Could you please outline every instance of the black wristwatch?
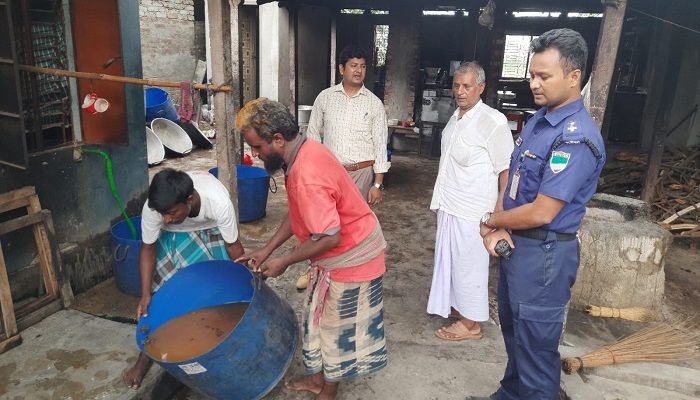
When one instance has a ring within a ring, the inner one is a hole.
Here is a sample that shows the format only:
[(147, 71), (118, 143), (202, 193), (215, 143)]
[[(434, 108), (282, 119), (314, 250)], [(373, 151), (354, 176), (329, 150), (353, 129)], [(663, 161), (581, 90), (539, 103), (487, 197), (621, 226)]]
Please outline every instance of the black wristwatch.
[(385, 191), (385, 187), (383, 183), (374, 183), (373, 187), (374, 187), (378, 189), (383, 191), (384, 189)]

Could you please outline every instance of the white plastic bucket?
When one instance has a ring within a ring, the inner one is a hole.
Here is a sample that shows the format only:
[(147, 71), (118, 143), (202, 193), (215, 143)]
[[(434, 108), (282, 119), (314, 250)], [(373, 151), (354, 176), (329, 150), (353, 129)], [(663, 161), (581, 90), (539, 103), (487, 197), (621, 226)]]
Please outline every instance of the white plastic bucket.
[(310, 119), (310, 115), (313, 107), (308, 105), (299, 105), (298, 108), (298, 123), (301, 124), (308, 124)]

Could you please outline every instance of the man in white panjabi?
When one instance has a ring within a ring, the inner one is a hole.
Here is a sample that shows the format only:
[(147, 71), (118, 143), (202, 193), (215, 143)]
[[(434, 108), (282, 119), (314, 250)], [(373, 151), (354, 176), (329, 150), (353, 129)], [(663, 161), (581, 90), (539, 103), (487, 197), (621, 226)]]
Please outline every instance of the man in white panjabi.
[(481, 102), (480, 96), (485, 89), (485, 76), (483, 68), (475, 62), (461, 64), (454, 74), (453, 94), (458, 106), (442, 133), (440, 163), (430, 207), (437, 215), (437, 227), (433, 278), (427, 308), (427, 313), (457, 318), (456, 322), (438, 329), (434, 334), (441, 339), (454, 341), (481, 338), (480, 322), (488, 320), (488, 280), (489, 256), (483, 245), (479, 229), (481, 217), (487, 212), (502, 209), (502, 198), (507, 180), (510, 155), (514, 147), (512, 136), (505, 115)]

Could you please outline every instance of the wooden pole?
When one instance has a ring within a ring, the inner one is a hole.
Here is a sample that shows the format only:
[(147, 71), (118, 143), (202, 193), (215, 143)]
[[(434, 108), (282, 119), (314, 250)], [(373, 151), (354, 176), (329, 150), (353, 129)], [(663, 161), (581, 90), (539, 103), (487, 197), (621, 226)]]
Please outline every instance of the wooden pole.
[[(239, 0), (208, 0), (208, 7), (212, 63), (211, 80), (215, 86), (230, 83), (237, 88), (239, 83), (238, 16), (238, 8)], [(225, 93), (219, 92), (214, 95), (214, 111), (215, 121), (217, 162), (219, 179), (228, 190), (237, 211), (237, 179), (236, 168), (237, 160), (241, 159), (237, 144), (240, 140), (234, 129), (234, 123), (236, 115), (240, 108), (239, 93)]]
[[(96, 73), (72, 71), (50, 68), (46, 68), (27, 65), (17, 65), (18, 69), (35, 73), (92, 80), (101, 80), (148, 86), (179, 88), (180, 82), (144, 79)], [(212, 85), (195, 83), (193, 87), (200, 90), (209, 90), (215, 92), (233, 92), (232, 86), (226, 85)]]
[(338, 10), (333, 8), (331, 11), (330, 38), (330, 50), (329, 54), (330, 58), (330, 86), (334, 86), (336, 83), (336, 58), (337, 36), (337, 14)]
[(620, 39), (620, 35), (624, 19), (627, 2), (627, 0), (604, 0), (603, 3), (605, 7), (603, 20), (601, 26), (594, 64), (592, 70), (591, 81), (591, 99), (589, 112), (599, 129), (602, 125), (604, 116), (610, 90), (610, 86), (615, 66)]
[[(660, 82), (659, 86), (651, 86), (648, 96), (656, 95), (658, 92), (659, 99), (666, 99), (658, 103), (655, 112), (655, 118), (652, 125), (652, 136), (645, 178), (640, 197), (644, 202), (651, 203), (656, 196), (656, 191), (661, 169), (661, 165), (666, 139), (671, 132), (680, 125), (670, 123), (672, 100), (678, 84), (681, 64), (675, 56), (681, 54), (684, 48), (685, 33), (666, 24), (665, 23), (658, 37), (651, 40), (659, 40), (658, 44), (667, 50), (655, 54), (658, 60), (653, 68), (660, 75), (654, 75), (654, 80)], [(645, 109), (643, 113), (651, 113), (655, 111)], [(690, 117), (694, 112), (694, 108), (686, 115)], [(659, 89), (653, 93), (651, 89)], [(667, 56), (661, 58), (662, 54)], [(681, 121), (686, 119), (681, 117)]]
[(654, 133), (653, 140), (648, 159), (646, 174), (641, 194), (640, 199), (650, 204), (656, 195), (656, 186), (658, 181), (662, 157), (664, 149), (664, 142), (666, 129), (662, 128)]
[(298, 24), (298, 9), (296, 5), (288, 5), (289, 19), (289, 71), (290, 81), (289, 85), (290, 93), (290, 99), (289, 106), (290, 112), (296, 119), (298, 118), (297, 99), (297, 90), (298, 84), (297, 80), (298, 76), (297, 65), (297, 56), (298, 46), (297, 42)]

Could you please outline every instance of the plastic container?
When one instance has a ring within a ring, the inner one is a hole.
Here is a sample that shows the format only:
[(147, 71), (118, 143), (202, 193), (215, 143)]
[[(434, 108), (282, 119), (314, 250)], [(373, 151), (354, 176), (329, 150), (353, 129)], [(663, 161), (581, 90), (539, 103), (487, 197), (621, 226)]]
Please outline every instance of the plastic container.
[(137, 238), (133, 240), (127, 220), (123, 220), (112, 226), (111, 231), (112, 262), (114, 271), (115, 279), (118, 288), (121, 292), (137, 297), (141, 295), (141, 290), (139, 269), (138, 262), (142, 240), (141, 233), (141, 216), (131, 217), (131, 222), (135, 226), (137, 233)]
[(165, 148), (167, 156), (183, 156), (191, 152), (193, 144), (187, 133), (176, 123), (170, 120), (163, 118), (156, 118), (151, 123), (151, 129), (156, 134), (163, 144)]
[(149, 128), (145, 127), (146, 138), (147, 154), (147, 162), (149, 166), (157, 165), (163, 161), (165, 157), (165, 149), (162, 142), (154, 132)]
[(294, 355), (298, 334), (298, 327), (295, 314), (291, 306), (264, 283), (256, 284), (252, 273), (244, 265), (228, 261), (215, 260), (193, 264), (179, 271), (155, 293), (150, 304), (148, 316), (140, 318), (136, 332), (137, 345), (143, 352), (147, 338), (167, 322), (193, 311), (216, 306), (237, 303), (247, 303), (247, 308), (237, 325), (230, 331), (221, 333), (221, 342), (202, 354), (177, 362), (166, 362), (157, 357), (153, 359), (168, 372), (190, 388), (216, 399), (259, 399), (271, 391), (284, 375)]
[(165, 90), (154, 87), (144, 89), (144, 95), (146, 111), (145, 115), (147, 123), (148, 122), (156, 118), (165, 118), (175, 122), (180, 121), (176, 110), (168, 94)]
[[(250, 222), (261, 218), (266, 215), (266, 206), (270, 184), (270, 177), (266, 170), (258, 167), (243, 165), (237, 165), (238, 206), (239, 208), (239, 222)], [(218, 177), (218, 168), (214, 167), (208, 171), (213, 175)]]
[(200, 148), (207, 149), (213, 148), (213, 144), (204, 134), (193, 121), (183, 123), (177, 123), (187, 134), (191, 140), (193, 144)]
[(310, 119), (310, 115), (313, 108), (313, 106), (305, 105), (299, 105), (298, 108), (298, 123), (301, 124), (308, 124)]

